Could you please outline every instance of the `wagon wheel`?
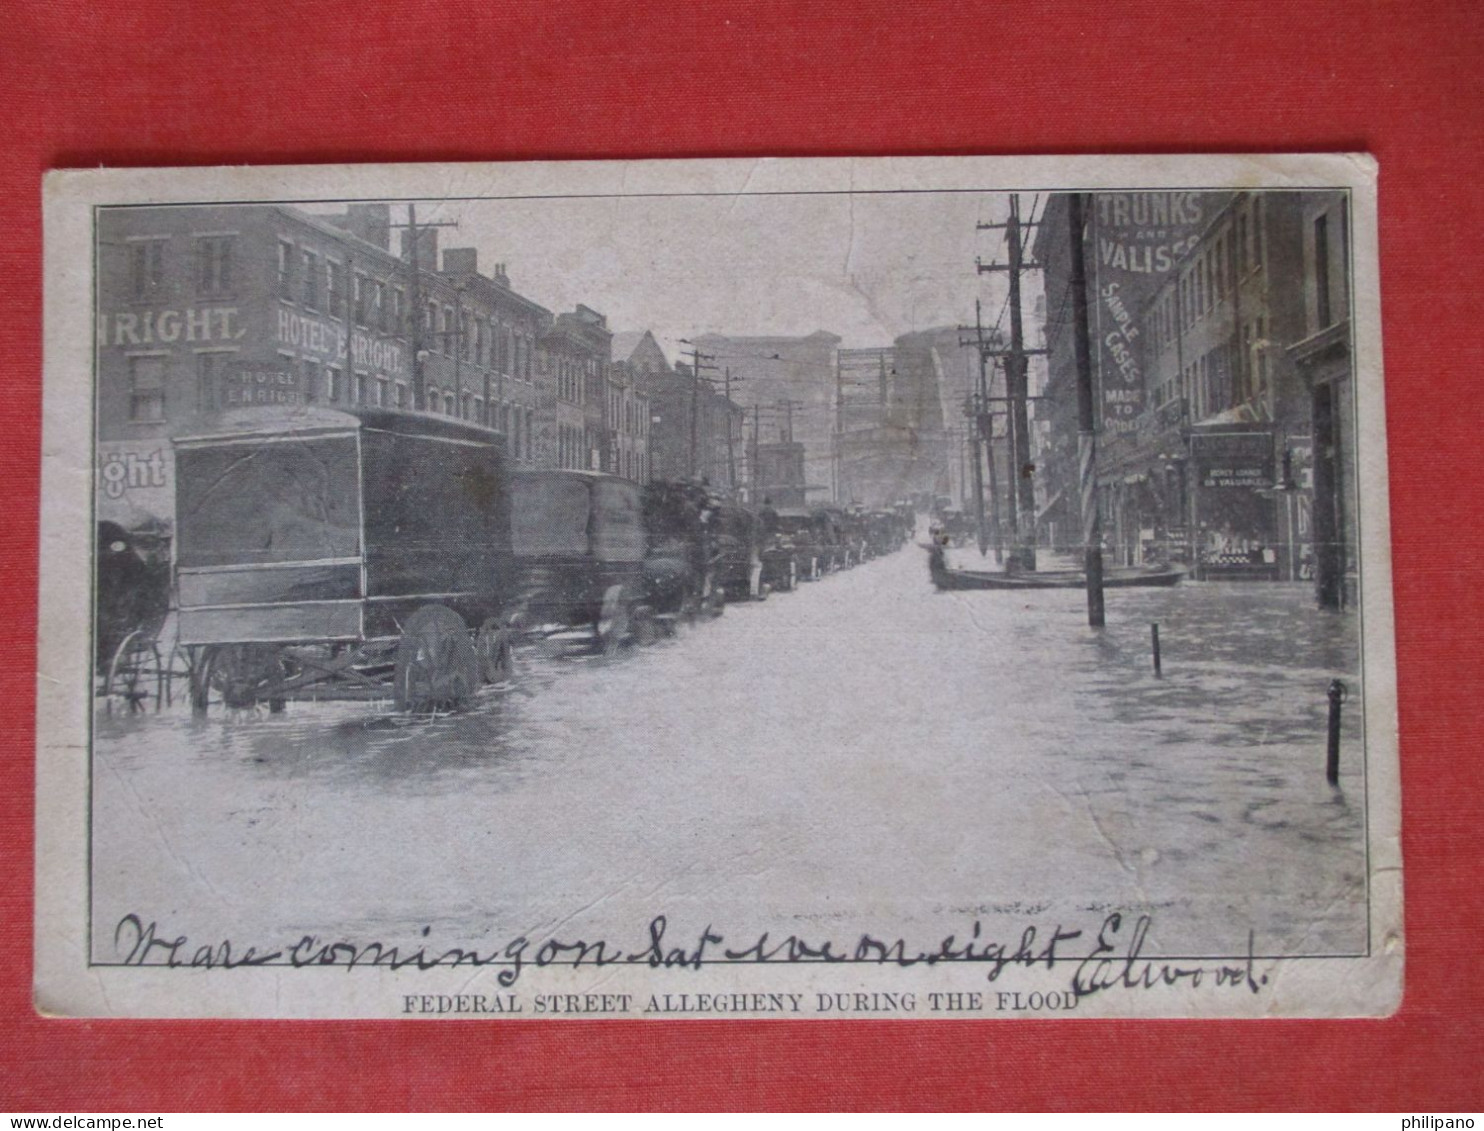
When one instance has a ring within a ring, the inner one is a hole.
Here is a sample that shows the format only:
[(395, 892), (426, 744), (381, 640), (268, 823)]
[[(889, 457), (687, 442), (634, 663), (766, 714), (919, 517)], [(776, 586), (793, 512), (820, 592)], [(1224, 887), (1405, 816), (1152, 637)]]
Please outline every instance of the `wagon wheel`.
[(479, 684), (480, 673), (479, 659), (466, 625), (460, 616), (445, 606), (429, 605), (418, 609), (407, 620), (397, 647), (394, 679), (395, 701), (398, 710), (420, 713), (457, 709), (470, 703)]
[(621, 584), (613, 584), (605, 590), (600, 610), (594, 625), (596, 641), (599, 650), (609, 653), (616, 651), (629, 637), (631, 630), (631, 597)]
[(176, 680), (185, 680), (189, 686), (193, 671), (193, 662), (190, 649), (177, 643), (172, 646), (169, 659), (164, 666), (164, 701), (166, 706), (173, 705)]
[(723, 586), (714, 581), (707, 587), (707, 591), (701, 600), (700, 611), (710, 617), (720, 617), (724, 611), (726, 603), (726, 592)]
[(641, 602), (634, 605), (630, 611), (630, 631), (633, 642), (639, 647), (653, 642), (659, 632), (653, 607), (646, 603)]
[(514, 673), (513, 625), (507, 628), (497, 618), (491, 617), (485, 620), (476, 634), (475, 650), (479, 660), (480, 674), (486, 684), (497, 684), (510, 679)]
[(144, 702), (151, 696), (147, 686), (148, 676), (153, 674), (156, 682), (154, 695), (157, 710), (161, 702), (162, 684), (161, 664), (157, 645), (143, 636), (143, 629), (134, 629), (122, 640), (111, 658), (104, 686), (107, 708), (111, 713), (113, 698), (117, 696), (126, 702), (130, 714), (142, 712)]
[(190, 667), (190, 696), (193, 713), (203, 715), (215, 704), (231, 710), (244, 710), (266, 702), (275, 713), (284, 708), (284, 698), (272, 694), (282, 683), (288, 673), (283, 654), (277, 646), (268, 644), (226, 644), (206, 647), (200, 650)]
[(769, 590), (763, 579), (763, 566), (760, 560), (751, 565), (749, 575), (749, 595), (752, 599), (760, 601), (767, 598)]

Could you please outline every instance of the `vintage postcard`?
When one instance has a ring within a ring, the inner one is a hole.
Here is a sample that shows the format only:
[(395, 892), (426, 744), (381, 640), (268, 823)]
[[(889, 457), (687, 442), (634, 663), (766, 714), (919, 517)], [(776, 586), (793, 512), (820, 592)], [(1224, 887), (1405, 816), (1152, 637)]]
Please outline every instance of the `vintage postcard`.
[(45, 182), (45, 368), (37, 766), (36, 1008), (46, 1015), (522, 1019), (1180, 1017), (1366, 1016), (1391, 1013), (1404, 992), (1398, 758), (1378, 280), (1376, 166), (1364, 155), (1176, 158), (748, 160), (54, 172)]

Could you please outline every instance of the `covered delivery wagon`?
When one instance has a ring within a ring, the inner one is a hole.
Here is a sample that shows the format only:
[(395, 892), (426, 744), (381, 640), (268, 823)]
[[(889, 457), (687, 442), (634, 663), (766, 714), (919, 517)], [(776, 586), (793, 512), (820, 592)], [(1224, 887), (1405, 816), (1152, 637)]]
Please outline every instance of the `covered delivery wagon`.
[(419, 711), (464, 705), (484, 682), (499, 678), (509, 650), (499, 619), (512, 593), (514, 573), (510, 539), (510, 496), (502, 435), (455, 419), (365, 407), (334, 409), (296, 406), (237, 410), (208, 418), (174, 442), (177, 474), (175, 567), (181, 644), (192, 649), (192, 702), (200, 711), (216, 700), (233, 707), (300, 699), (392, 699), (400, 709)]
[(598, 646), (610, 647), (622, 642), (629, 633), (633, 615), (644, 616), (642, 571), (647, 545), (638, 483), (602, 473), (565, 470), (519, 471), (513, 479), (512, 542), (520, 573), (520, 617), (526, 629), (590, 627)]

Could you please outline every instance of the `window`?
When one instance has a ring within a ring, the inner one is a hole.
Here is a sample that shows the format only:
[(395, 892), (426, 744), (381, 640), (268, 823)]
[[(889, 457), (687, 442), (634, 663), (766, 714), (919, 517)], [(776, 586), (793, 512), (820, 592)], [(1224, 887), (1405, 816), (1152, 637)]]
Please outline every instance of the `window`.
[(363, 373), (356, 373), (354, 376), (354, 404), (363, 405), (367, 403), (367, 376)]
[(317, 310), (320, 305), (320, 279), (319, 258), (316, 253), (306, 250), (303, 254), (302, 302), (305, 307), (311, 310)]
[(345, 284), (343, 265), (329, 260), (327, 264), (327, 312), (333, 316), (338, 317), (343, 316), (343, 306), (345, 298), (344, 290)]
[(456, 408), (455, 397), (453, 393), (445, 393), (443, 400), (444, 413), (449, 416), (456, 416)]
[(1343, 198), (1339, 205), (1338, 225), (1339, 251), (1337, 263), (1338, 268), (1336, 313), (1339, 318), (1349, 318), (1349, 286), (1350, 270), (1348, 198)]
[(197, 290), (202, 296), (215, 297), (230, 295), (233, 284), (233, 252), (234, 238), (230, 236), (203, 236), (196, 239), (196, 269)]
[(369, 298), (369, 281), (365, 275), (357, 273), (354, 278), (354, 320), (355, 324), (364, 326), (368, 325), (367, 316), (367, 306)]
[(1250, 264), (1253, 269), (1261, 268), (1262, 263), (1262, 241), (1261, 230), (1263, 211), (1263, 199), (1260, 195), (1254, 197), (1249, 228), (1250, 246)]
[(397, 383), (394, 390), (395, 396), (395, 407), (401, 409), (406, 407), (407, 399), (407, 386), (401, 383)]
[(1318, 329), (1326, 328), (1333, 323), (1330, 287), (1330, 255), (1328, 225), (1328, 213), (1315, 217), (1313, 224), (1314, 274), (1317, 303), (1316, 308)]
[(196, 407), (199, 412), (209, 412), (217, 407), (218, 389), (221, 375), (224, 371), (226, 361), (231, 355), (215, 352), (205, 352), (196, 354), (197, 402)]
[(385, 284), (380, 281), (376, 281), (373, 286), (372, 298), (374, 313), (374, 324), (379, 331), (385, 333), (388, 326), (388, 314), (386, 290)]
[(166, 359), (163, 355), (133, 356), (129, 360), (130, 390), (130, 402), (129, 417), (131, 421), (147, 423), (162, 422), (165, 418), (165, 371)]
[(302, 387), (305, 400), (311, 402), (315, 400), (319, 387), (319, 366), (314, 360), (303, 360), (301, 364), (302, 370)]
[(164, 253), (166, 241), (161, 238), (132, 242), (129, 247), (131, 292), (135, 300), (148, 300), (157, 295), (164, 288)]
[(328, 403), (335, 404), (340, 402), (342, 398), (341, 379), (341, 373), (339, 369), (328, 366), (325, 370), (325, 398)]
[(392, 332), (396, 334), (405, 333), (405, 293), (401, 287), (393, 287), (391, 294), (391, 318)]
[(280, 241), (278, 245), (277, 278), (277, 289), (279, 298), (292, 301), (295, 297), (293, 293), (293, 270), (295, 250), (292, 244), (286, 241)]

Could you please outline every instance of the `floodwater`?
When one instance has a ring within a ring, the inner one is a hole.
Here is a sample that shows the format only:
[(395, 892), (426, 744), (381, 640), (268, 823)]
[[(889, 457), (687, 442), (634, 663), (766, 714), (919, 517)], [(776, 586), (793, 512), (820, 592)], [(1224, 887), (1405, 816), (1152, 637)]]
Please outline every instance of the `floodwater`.
[[(930, 945), (981, 920), (986, 932), (1062, 924), (1092, 933), (1111, 910), (1150, 915), (1149, 955), (1245, 954), (1302, 954), (1350, 954), (1367, 948), (1363, 756), (1356, 616), (1315, 611), (1308, 586), (1236, 582), (1107, 592), (1107, 629), (1090, 631), (1080, 591), (935, 593), (921, 548), (908, 548), (610, 657), (525, 648), (515, 681), (458, 716), (410, 720), (368, 703), (300, 704), (193, 720), (188, 710), (96, 717), (92, 838), (94, 957), (114, 961), (113, 926), (132, 912), (167, 934), (264, 946), (309, 933), (325, 938), (488, 945), (520, 935), (640, 941), (657, 914), (690, 939), (708, 925), (730, 939), (796, 933), (814, 938), (903, 935)], [(1336, 676), (1347, 681), (1340, 789), (1325, 783), (1326, 687)], [(1164, 678), (1152, 674), (1149, 623), (1160, 623)]]

